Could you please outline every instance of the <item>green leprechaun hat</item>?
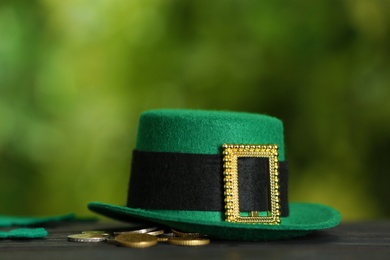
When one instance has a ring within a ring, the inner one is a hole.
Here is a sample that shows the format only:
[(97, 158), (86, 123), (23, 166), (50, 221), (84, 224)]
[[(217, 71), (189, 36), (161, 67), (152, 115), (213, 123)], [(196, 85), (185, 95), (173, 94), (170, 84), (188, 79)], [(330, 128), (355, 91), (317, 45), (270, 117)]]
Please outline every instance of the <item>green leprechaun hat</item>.
[(136, 148), (133, 153), (130, 181), (126, 207), (97, 202), (87, 204), (90, 210), (115, 219), (129, 222), (142, 220), (165, 225), (187, 232), (203, 233), (213, 238), (236, 240), (273, 240), (302, 236), (314, 231), (333, 227), (340, 223), (341, 217), (338, 211), (325, 205), (306, 203), (288, 203), (288, 167), (284, 154), (283, 124), (279, 119), (264, 115), (239, 112), (164, 109), (145, 111), (140, 117)]

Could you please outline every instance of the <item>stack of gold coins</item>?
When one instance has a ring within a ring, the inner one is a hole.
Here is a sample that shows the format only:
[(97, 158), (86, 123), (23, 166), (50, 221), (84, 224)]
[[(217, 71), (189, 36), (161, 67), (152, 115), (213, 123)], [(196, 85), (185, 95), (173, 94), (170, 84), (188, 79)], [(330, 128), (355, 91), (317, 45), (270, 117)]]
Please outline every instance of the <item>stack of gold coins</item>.
[(145, 227), (140, 229), (122, 230), (113, 232), (101, 231), (83, 231), (81, 234), (69, 235), (67, 240), (74, 242), (85, 242), (89, 243), (98, 242), (110, 242), (121, 246), (135, 248), (145, 248), (153, 246), (160, 242), (164, 242), (172, 245), (187, 246), (200, 246), (210, 244), (210, 239), (203, 235), (198, 233), (191, 233), (180, 231), (175, 229), (171, 229), (171, 232), (166, 232), (166, 229), (157, 227)]
[(172, 232), (175, 236), (170, 237), (167, 241), (167, 243), (175, 245), (186, 246), (199, 246), (206, 245), (210, 243), (210, 239), (207, 238), (199, 233), (190, 233), (181, 231), (171, 228)]

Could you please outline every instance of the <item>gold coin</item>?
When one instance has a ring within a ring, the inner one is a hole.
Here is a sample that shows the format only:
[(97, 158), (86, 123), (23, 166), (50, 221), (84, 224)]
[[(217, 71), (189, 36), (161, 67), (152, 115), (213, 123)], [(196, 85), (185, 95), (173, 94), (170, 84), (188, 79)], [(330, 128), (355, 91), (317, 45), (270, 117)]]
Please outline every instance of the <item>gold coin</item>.
[(158, 241), (157, 237), (151, 235), (138, 233), (130, 233), (128, 234), (122, 234), (115, 237), (116, 242), (119, 244), (123, 246), (137, 248), (144, 248), (152, 246), (157, 244), (159, 242)]
[(92, 231), (83, 231), (80, 233), (85, 234), (93, 234), (105, 236), (109, 236), (110, 234), (108, 232), (104, 231), (90, 230)]
[(196, 238), (188, 237), (171, 237), (170, 239), (169, 237), (167, 242), (170, 244), (184, 246), (197, 246), (206, 245), (210, 243), (210, 239), (206, 238), (202, 238), (200, 237)]
[(75, 235), (70, 235), (68, 236), (68, 240), (74, 242), (85, 242), (89, 243), (98, 242), (102, 242), (106, 241), (106, 237), (103, 236), (98, 234), (73, 234)]
[(177, 235), (175, 236), (184, 237), (191, 237), (193, 238), (199, 237), (203, 236), (199, 233), (190, 233), (176, 230), (172, 228), (171, 229), (173, 234)]

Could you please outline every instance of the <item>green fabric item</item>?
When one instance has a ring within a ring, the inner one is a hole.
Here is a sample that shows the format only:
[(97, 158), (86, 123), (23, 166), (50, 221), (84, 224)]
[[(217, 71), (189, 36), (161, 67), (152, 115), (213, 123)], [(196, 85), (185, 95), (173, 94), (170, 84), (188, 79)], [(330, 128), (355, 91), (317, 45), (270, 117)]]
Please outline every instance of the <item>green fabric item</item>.
[(3, 239), (26, 239), (39, 238), (43, 238), (47, 236), (48, 232), (43, 228), (17, 228), (19, 229), (15, 229), (8, 231), (0, 231), (0, 238)]
[(236, 240), (248, 240), (252, 241), (263, 240), (273, 240), (290, 238), (302, 236), (317, 230), (329, 228), (333, 227), (340, 223), (341, 219), (339, 212), (332, 208), (324, 205), (307, 203), (290, 203), (290, 216), (283, 218), (280, 225), (251, 224), (233, 223), (223, 221), (223, 213), (219, 212), (199, 211), (147, 210), (131, 208), (96, 202), (88, 203), (89, 209), (100, 214), (116, 219), (124, 221), (132, 221), (135, 219), (141, 219), (173, 227), (188, 232), (197, 232), (209, 235), (214, 238)]
[(75, 214), (67, 214), (63, 215), (54, 216), (42, 217), (26, 217), (12, 216), (0, 215), (0, 227), (19, 226), (32, 226), (41, 225), (47, 223), (58, 222), (67, 220), (71, 220), (75, 218)]
[(279, 119), (265, 115), (240, 112), (215, 111), (162, 109), (160, 110), (150, 110), (141, 114), (139, 125), (136, 148), (141, 151), (156, 152), (173, 152), (203, 154), (220, 154), (223, 143), (233, 144), (277, 144), (279, 147), (279, 160), (284, 161), (284, 143), (283, 124)]
[[(148, 152), (170, 152), (194, 154), (221, 154), (223, 144), (245, 144), (256, 145), (277, 144), (279, 148), (279, 161), (285, 161), (283, 125), (279, 119), (265, 115), (238, 112), (164, 109), (147, 111), (141, 114), (136, 145), (137, 150)], [(278, 225), (232, 223), (224, 221), (224, 212), (172, 210), (157, 210), (125, 207), (96, 202), (88, 204), (89, 209), (105, 216), (124, 221), (137, 221), (142, 220), (170, 226), (184, 231), (204, 233), (214, 238), (236, 240), (247, 240), (251, 241), (284, 239), (302, 236), (314, 231), (333, 227), (340, 223), (341, 217), (338, 211), (325, 205), (306, 203), (289, 203), (290, 215), (281, 219), (282, 223)], [(160, 174), (155, 178), (161, 178)]]
[[(75, 214), (67, 214), (63, 215), (43, 217), (28, 217), (12, 216), (0, 215), (0, 227), (23, 226), (23, 227), (43, 225), (50, 223), (54, 223), (68, 220), (72, 220), (75, 218)], [(5, 231), (0, 231), (0, 238), (5, 239), (22, 239), (43, 238), (47, 236), (48, 232), (43, 228), (18, 228), (13, 230)]]

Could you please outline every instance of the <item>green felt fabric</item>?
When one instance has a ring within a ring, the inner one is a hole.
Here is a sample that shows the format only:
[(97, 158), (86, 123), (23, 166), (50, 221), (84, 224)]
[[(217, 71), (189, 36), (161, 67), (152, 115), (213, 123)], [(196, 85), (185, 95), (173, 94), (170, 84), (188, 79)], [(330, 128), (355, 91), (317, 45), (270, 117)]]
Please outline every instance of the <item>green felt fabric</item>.
[(75, 214), (67, 214), (63, 215), (54, 216), (42, 217), (26, 217), (12, 216), (0, 215), (0, 227), (19, 226), (32, 226), (41, 225), (47, 223), (58, 222), (67, 220), (71, 220), (75, 218)]
[(48, 232), (43, 228), (18, 228), (8, 231), (0, 231), (0, 239), (26, 239), (39, 238), (43, 238), (47, 236)]
[[(236, 112), (188, 110), (151, 110), (143, 113), (140, 118), (136, 148), (137, 150), (149, 152), (169, 152), (203, 154), (221, 154), (222, 144), (277, 144), (279, 148), (279, 160), (284, 161), (283, 123), (278, 119), (264, 115)], [(225, 222), (223, 212), (198, 211), (148, 210), (131, 208), (95, 202), (88, 204), (90, 210), (115, 219), (126, 221), (143, 220), (170, 226), (188, 232), (199, 232), (215, 238), (237, 240), (269, 240), (282, 239), (302, 236), (314, 231), (336, 226), (341, 220), (340, 214), (334, 209), (324, 205), (305, 203), (289, 203), (290, 213), (288, 217), (282, 219), (282, 224), (278, 225), (252, 224), (241, 224)]]
[(135, 219), (141, 219), (166, 225), (190, 232), (198, 232), (203, 233), (215, 238), (235, 240), (249, 240), (253, 241), (260, 240), (270, 240), (290, 238), (305, 235), (315, 230), (330, 228), (336, 226), (342, 220), (339, 212), (332, 208), (324, 205), (307, 203), (290, 203), (290, 216), (282, 219), (282, 224), (278, 225), (250, 224), (241, 224), (225, 222), (223, 219), (223, 213), (219, 212), (195, 211), (146, 210), (140, 209), (136, 209), (96, 202), (88, 204), (89, 209), (96, 212), (109, 217), (120, 220), (131, 221)]
[(136, 148), (141, 151), (158, 152), (173, 152), (203, 154), (221, 154), (221, 145), (225, 143), (234, 144), (277, 144), (279, 147), (279, 160), (284, 161), (284, 147), (283, 124), (279, 119), (265, 115), (240, 112), (189, 110), (161, 109), (163, 110), (150, 110), (141, 114), (139, 124)]
[[(12, 216), (0, 215), (0, 227), (22, 226), (23, 227), (43, 225), (50, 223), (53, 223), (62, 221), (71, 220), (75, 218), (75, 214), (67, 214), (63, 215), (42, 217), (28, 217)], [(44, 228), (40, 227), (41, 228), (19, 228), (8, 231), (0, 231), (0, 238), (5, 239), (22, 239), (43, 238), (47, 236), (48, 234)]]

